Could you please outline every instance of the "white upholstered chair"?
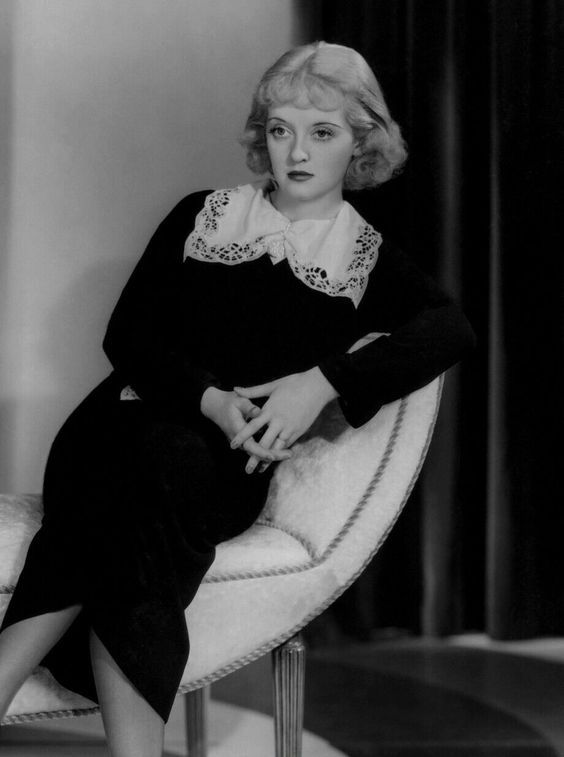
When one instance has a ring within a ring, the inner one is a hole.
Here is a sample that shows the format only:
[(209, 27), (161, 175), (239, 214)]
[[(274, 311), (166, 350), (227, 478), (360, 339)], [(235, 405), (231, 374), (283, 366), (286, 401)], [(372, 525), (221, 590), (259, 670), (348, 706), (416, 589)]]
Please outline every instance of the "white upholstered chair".
[[(276, 757), (300, 757), (303, 707), (303, 647), (297, 633), (336, 599), (364, 569), (386, 538), (411, 490), (423, 463), (438, 409), (442, 380), (438, 380), (381, 410), (369, 423), (354, 431), (345, 424), (336, 403), (326, 409), (312, 436), (296, 445), (297, 454), (277, 469), (266, 506), (258, 522), (242, 535), (218, 547), (216, 559), (187, 613), (191, 642), (190, 658), (178, 693), (186, 694), (189, 757), (202, 757), (206, 754), (205, 737), (201, 725), (207, 685), (274, 649)], [(41, 521), (41, 498), (35, 495), (0, 496), (0, 618), (5, 610), (23, 562), (28, 543)], [(3, 723), (18, 723), (45, 718), (75, 716), (96, 711), (94, 704), (62, 688), (41, 668), (25, 683), (12, 704)]]

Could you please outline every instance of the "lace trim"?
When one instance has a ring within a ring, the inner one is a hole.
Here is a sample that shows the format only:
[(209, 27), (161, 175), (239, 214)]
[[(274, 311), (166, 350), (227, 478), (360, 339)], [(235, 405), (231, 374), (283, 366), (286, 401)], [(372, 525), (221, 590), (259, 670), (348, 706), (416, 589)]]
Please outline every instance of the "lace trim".
[(318, 266), (303, 264), (295, 258), (295, 254), (291, 250), (288, 259), (293, 270), (299, 279), (312, 288), (326, 293), (331, 296), (349, 296), (357, 308), (368, 285), (368, 276), (376, 262), (377, 252), (382, 240), (381, 234), (368, 224), (364, 224), (356, 240), (353, 252), (353, 258), (346, 270), (346, 280), (330, 279), (324, 269)]
[(194, 231), (189, 235), (185, 247), (184, 258), (191, 257), (206, 262), (217, 262), (229, 265), (235, 265), (257, 259), (265, 254), (269, 254), (275, 264), (286, 258), (298, 279), (311, 288), (333, 296), (348, 296), (357, 308), (365, 291), (368, 281), (368, 276), (375, 264), (382, 237), (371, 225), (364, 223), (355, 242), (352, 260), (346, 270), (346, 280), (331, 279), (323, 268), (314, 264), (305, 264), (300, 262), (293, 248), (284, 246), (284, 238), (285, 230), (280, 230), (280, 238), (271, 238), (267, 241), (263, 235), (250, 242), (243, 244), (235, 242), (223, 246), (210, 244), (207, 239), (218, 231), (218, 220), (223, 217), (233, 195), (240, 191), (238, 186), (234, 188), (218, 190), (207, 196), (203, 208), (196, 217)]
[(239, 191), (239, 187), (234, 188), (215, 191), (206, 197), (204, 207), (196, 217), (194, 230), (188, 238), (185, 250), (185, 258), (189, 256), (207, 262), (219, 262), (229, 265), (235, 265), (255, 259), (266, 253), (268, 249), (263, 237), (259, 237), (251, 243), (242, 244), (234, 242), (226, 246), (210, 245), (206, 239), (218, 231), (218, 220), (223, 216), (232, 196)]

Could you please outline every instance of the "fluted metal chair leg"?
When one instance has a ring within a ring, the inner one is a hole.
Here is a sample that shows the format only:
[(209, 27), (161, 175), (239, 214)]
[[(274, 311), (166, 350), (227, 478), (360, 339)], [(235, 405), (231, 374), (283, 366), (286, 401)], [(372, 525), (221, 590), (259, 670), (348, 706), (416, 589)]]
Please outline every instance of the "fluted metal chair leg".
[(208, 686), (184, 694), (187, 749), (187, 757), (207, 757), (207, 741), (208, 737), (207, 714), (207, 709), (210, 693), (210, 687)]
[(276, 757), (302, 757), (302, 739), (304, 704), (305, 670), (305, 646), (301, 635), (297, 634), (272, 652), (273, 672), (274, 700), (275, 752)]

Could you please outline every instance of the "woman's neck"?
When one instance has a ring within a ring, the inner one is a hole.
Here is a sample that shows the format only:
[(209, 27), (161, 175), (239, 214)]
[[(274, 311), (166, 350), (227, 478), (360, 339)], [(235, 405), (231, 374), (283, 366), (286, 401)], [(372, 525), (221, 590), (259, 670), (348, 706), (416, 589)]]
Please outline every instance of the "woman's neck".
[(335, 218), (338, 214), (343, 204), (342, 193), (329, 198), (327, 196), (306, 201), (285, 197), (278, 189), (274, 189), (268, 194), (271, 204), (283, 215), (291, 221), (310, 220), (329, 220)]

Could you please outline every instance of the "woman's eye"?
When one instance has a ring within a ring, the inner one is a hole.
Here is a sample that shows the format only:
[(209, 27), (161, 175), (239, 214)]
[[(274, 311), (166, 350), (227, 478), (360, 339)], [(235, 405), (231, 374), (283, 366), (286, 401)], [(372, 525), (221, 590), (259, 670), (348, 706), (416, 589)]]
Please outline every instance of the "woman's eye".
[(314, 132), (314, 136), (319, 140), (324, 141), (329, 139), (334, 136), (333, 131), (327, 128), (319, 128)]
[(284, 127), (280, 125), (275, 125), (268, 130), (268, 133), (276, 138), (280, 138), (285, 136), (288, 134), (288, 130)]

